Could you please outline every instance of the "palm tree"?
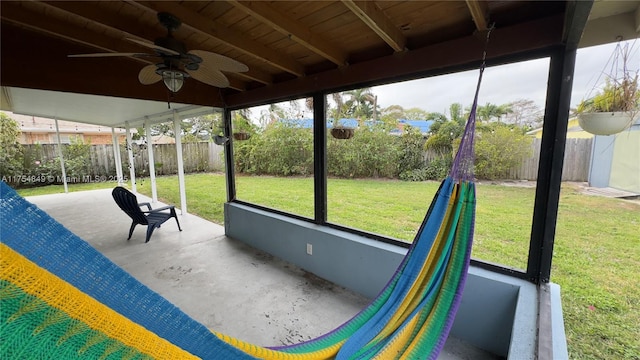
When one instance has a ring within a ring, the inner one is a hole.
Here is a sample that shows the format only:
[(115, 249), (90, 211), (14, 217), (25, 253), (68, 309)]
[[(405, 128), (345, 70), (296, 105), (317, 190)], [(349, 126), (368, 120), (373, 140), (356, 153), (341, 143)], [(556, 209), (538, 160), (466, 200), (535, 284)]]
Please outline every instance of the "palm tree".
[(478, 106), (477, 111), (478, 116), (481, 121), (489, 121), (495, 118), (499, 123), (503, 115), (507, 114), (512, 112), (510, 104), (497, 105), (488, 103), (483, 106)]
[(373, 94), (369, 88), (362, 88), (346, 92), (350, 97), (346, 104), (348, 106), (350, 113), (360, 121), (371, 118), (375, 121), (377, 118), (377, 96)]
[(449, 109), (450, 117), (451, 120), (457, 122), (457, 123), (462, 125), (464, 123), (463, 110), (462, 104), (458, 103), (455, 103), (451, 104)]
[(336, 105), (335, 109), (332, 109), (331, 111), (333, 118), (333, 126), (336, 127), (339, 125), (339, 120), (344, 117), (347, 112), (347, 106), (344, 100), (344, 94), (346, 93), (340, 92), (335, 93), (331, 94), (332, 98)]

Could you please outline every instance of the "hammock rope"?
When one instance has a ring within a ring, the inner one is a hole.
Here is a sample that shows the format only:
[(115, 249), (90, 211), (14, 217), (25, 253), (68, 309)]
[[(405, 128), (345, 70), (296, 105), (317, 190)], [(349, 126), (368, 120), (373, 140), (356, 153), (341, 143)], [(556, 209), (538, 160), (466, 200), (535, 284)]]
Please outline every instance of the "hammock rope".
[(440, 185), (413, 242), (393, 276), (373, 301), (352, 318), (334, 330), (318, 338), (297, 344), (270, 348), (254, 345), (208, 329), (132, 277), (88, 244), (34, 205), (29, 203), (2, 181), (0, 185), (0, 342), (0, 359), (27, 358), (146, 359), (254, 359), (312, 360), (319, 359), (436, 359), (445, 344), (461, 299), (470, 260), (475, 218), (475, 186), (473, 180), (473, 158), (475, 118), (486, 53), (486, 46), (473, 104), (450, 174)]

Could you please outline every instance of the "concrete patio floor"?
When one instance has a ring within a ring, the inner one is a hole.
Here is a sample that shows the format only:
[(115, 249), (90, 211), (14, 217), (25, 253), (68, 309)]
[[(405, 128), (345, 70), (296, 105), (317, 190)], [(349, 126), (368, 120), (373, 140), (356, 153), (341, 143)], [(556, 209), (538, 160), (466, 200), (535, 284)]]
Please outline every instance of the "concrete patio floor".
[[(349, 319), (368, 304), (370, 300), (263, 252), (225, 236), (223, 227), (190, 214), (178, 215), (183, 231), (179, 232), (173, 218), (155, 231), (149, 243), (144, 243), (146, 227), (138, 226), (129, 242), (126, 238), (131, 221), (117, 206), (111, 197), (111, 189), (70, 193), (28, 197), (27, 200), (35, 204), (147, 286), (160, 294), (205, 326), (255, 344), (267, 346), (287, 345), (314, 338), (335, 328)], [(439, 359), (494, 359), (495, 356), (450, 337)], [(138, 195), (139, 202), (150, 201), (146, 196)], [(155, 203), (154, 208), (165, 204)]]

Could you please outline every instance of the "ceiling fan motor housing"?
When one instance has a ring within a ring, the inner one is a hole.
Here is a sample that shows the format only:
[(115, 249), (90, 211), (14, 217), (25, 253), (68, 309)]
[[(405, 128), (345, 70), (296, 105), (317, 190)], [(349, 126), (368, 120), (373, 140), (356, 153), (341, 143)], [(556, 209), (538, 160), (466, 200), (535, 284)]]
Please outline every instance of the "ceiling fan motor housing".
[[(172, 37), (160, 37), (162, 38), (157, 38), (154, 42), (155, 45), (163, 47), (168, 49), (173, 50), (181, 54), (186, 54), (187, 50), (184, 43)], [(155, 50), (160, 52), (162, 50)]]

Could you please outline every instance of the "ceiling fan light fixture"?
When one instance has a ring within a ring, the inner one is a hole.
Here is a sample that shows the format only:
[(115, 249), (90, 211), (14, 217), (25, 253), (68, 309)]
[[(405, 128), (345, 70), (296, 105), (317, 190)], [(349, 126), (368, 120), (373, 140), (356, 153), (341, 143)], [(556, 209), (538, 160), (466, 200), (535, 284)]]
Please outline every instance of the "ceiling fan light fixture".
[(184, 83), (185, 77), (186, 79), (185, 73), (181, 71), (175, 70), (166, 69), (161, 71), (161, 75), (165, 85), (171, 92), (175, 93), (179, 91), (182, 87)]

